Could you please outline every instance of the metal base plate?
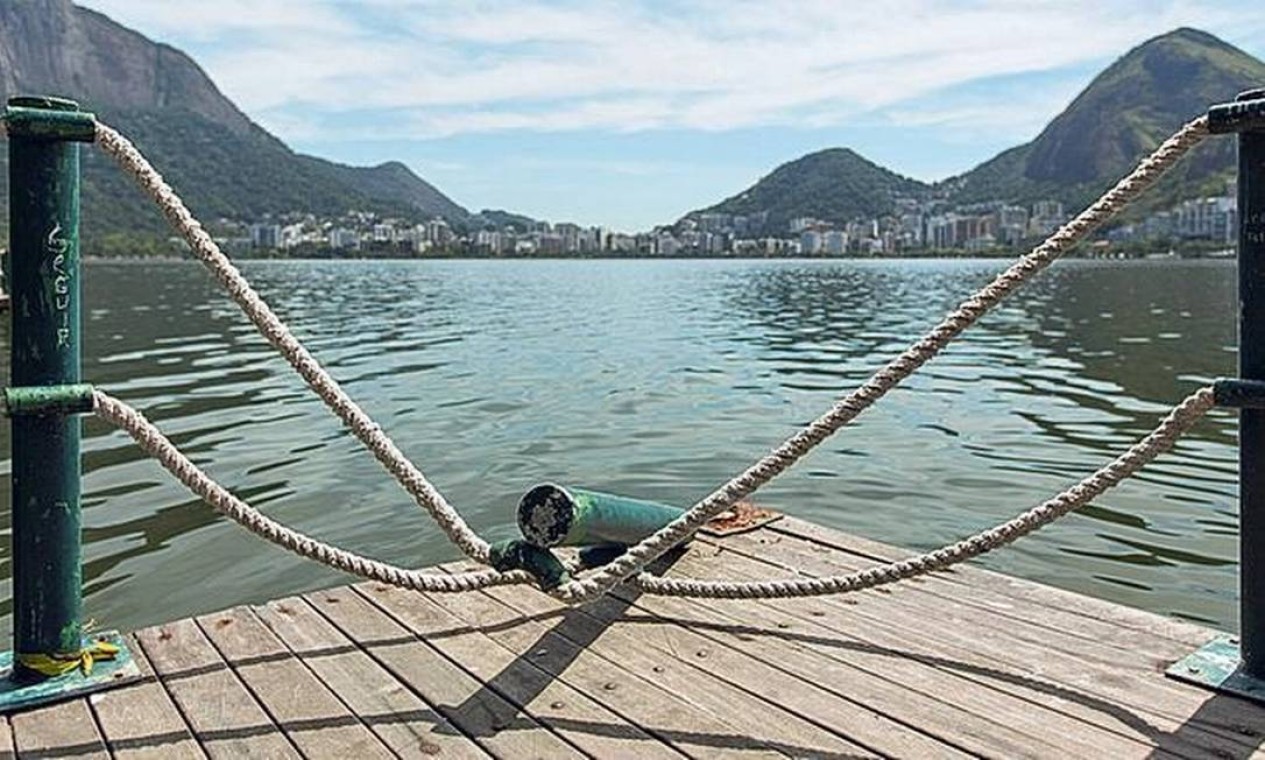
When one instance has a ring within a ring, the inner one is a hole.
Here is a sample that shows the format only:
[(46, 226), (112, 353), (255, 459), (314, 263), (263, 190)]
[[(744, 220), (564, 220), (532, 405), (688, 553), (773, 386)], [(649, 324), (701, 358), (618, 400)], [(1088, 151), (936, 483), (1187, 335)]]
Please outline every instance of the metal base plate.
[(1165, 674), (1176, 679), (1265, 704), (1265, 680), (1249, 676), (1242, 672), (1238, 638), (1224, 633), (1168, 668)]
[(113, 660), (96, 660), (90, 675), (85, 676), (78, 669), (62, 676), (31, 682), (16, 681), (12, 678), (13, 664), (13, 651), (0, 653), (0, 714), (5, 714), (29, 707), (46, 704), (79, 696), (137, 680), (142, 676), (122, 636), (116, 631), (104, 631), (84, 637), (85, 647), (98, 642), (105, 642), (116, 646), (120, 649)]
[(756, 505), (746, 501), (740, 501), (728, 510), (722, 513), (705, 524), (699, 529), (701, 533), (715, 537), (723, 537), (753, 530), (783, 518), (783, 514)]

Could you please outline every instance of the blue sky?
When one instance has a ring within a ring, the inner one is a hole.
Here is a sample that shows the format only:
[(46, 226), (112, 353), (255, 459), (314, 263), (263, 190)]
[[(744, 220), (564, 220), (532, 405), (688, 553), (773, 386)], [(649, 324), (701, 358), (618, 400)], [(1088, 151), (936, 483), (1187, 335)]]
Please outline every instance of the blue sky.
[(899, 173), (929, 181), (951, 176), (1035, 135), (1100, 70), (1135, 44), (1183, 25), (1202, 29), (1265, 59), (1265, 16), (1256, 0), (1176, 0), (1169, 2), (998, 0), (858, 2), (839, 0), (633, 0), (581, 2), (510, 0), (222, 0), (214, 3), (162, 0), (79, 0), (151, 38), (186, 50), (248, 115), (298, 150), (355, 165), (399, 159), (469, 209), (503, 208), (547, 219), (643, 230), (738, 192), (781, 163), (821, 148), (846, 146)]

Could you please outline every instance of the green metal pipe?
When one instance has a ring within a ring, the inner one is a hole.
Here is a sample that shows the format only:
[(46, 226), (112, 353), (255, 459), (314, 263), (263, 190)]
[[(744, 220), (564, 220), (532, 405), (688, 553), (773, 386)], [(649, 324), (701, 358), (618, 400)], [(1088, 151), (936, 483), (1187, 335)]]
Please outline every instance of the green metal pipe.
[(553, 484), (543, 484), (530, 489), (519, 502), (517, 517), (520, 530), (529, 543), (543, 547), (566, 546), (587, 546), (608, 544), (631, 545), (652, 534), (684, 513), (682, 509), (657, 503), (575, 488), (569, 489)]
[[(79, 142), (92, 140), (93, 117), (69, 101), (47, 98), (14, 98), (3, 114), (9, 131), (10, 181), (10, 273), (12, 329), (11, 368), (13, 386), (25, 387), (74, 385), (80, 382)], [(50, 414), (12, 417), (12, 537), (15, 653), (22, 655), (68, 655), (81, 651), (80, 422), (76, 416)], [(20, 678), (40, 678), (18, 662), (14, 674)]]

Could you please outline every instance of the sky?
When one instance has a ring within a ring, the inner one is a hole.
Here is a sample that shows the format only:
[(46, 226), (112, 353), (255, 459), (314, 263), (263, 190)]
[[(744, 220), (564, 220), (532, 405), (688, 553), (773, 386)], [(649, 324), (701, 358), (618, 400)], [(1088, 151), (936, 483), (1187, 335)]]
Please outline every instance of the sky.
[(467, 209), (502, 208), (540, 218), (635, 231), (666, 223), (741, 191), (780, 164), (815, 150), (845, 146), (899, 173), (929, 182), (953, 176), (1035, 136), (1100, 71), (1134, 45), (1183, 25), (1206, 30), (1260, 58), (1265, 58), (1265, 16), (1256, 0), (1187, 0), (1122, 2), (1115, 0), (700, 0), (540, 1), (530, 0), (77, 0), (148, 36), (187, 51), (246, 114), (299, 151), (358, 166), (399, 159)]

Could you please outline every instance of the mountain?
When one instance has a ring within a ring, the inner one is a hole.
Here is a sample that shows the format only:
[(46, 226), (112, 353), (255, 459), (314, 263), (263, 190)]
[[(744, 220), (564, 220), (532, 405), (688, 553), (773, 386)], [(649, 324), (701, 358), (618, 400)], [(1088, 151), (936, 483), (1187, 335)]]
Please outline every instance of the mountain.
[[(94, 11), (75, 6), (67, 0), (0, 0), (0, 88), (5, 99), (16, 94), (52, 94), (72, 98), (132, 139), (183, 197), (194, 213), (208, 222), (221, 218), (251, 220), (292, 211), (334, 215), (354, 209), (410, 218), (442, 217), (463, 222), (468, 212), (397, 161), (373, 167), (351, 167), (296, 153), (251, 120), (226, 98), (192, 59), (172, 46), (156, 43)], [(85, 250), (93, 249), (93, 241), (139, 230), (165, 235), (162, 219), (99, 150), (83, 150), (83, 219)], [(7, 210), (7, 151), (0, 150), (0, 167), (4, 167), (0, 198)]]
[[(970, 171), (942, 183), (941, 189), (957, 204), (997, 199), (1024, 204), (1045, 198), (1057, 199), (1077, 209), (1096, 197), (1183, 124), (1216, 103), (1231, 100), (1239, 92), (1265, 84), (1265, 63), (1203, 31), (1183, 28), (1152, 39), (1131, 50), (1098, 75), (1032, 142), (1010, 149)], [(1206, 142), (1184, 159), (1147, 199), (1150, 206), (1169, 204), (1183, 197), (1223, 191), (1236, 161), (1234, 140), (1220, 139)]]
[(785, 232), (791, 219), (799, 217), (811, 217), (831, 221), (846, 221), (858, 218), (869, 218), (893, 212), (898, 197), (920, 197), (929, 194), (930, 186), (896, 174), (867, 160), (850, 149), (834, 148), (810, 154), (780, 166), (746, 190), (711, 207), (689, 214), (718, 213), (751, 216), (766, 214), (764, 232)]
[(484, 209), (468, 218), (467, 226), (473, 229), (481, 227), (500, 228), (511, 228), (521, 231), (528, 231), (540, 223), (536, 220), (527, 216), (499, 209)]
[[(844, 148), (823, 150), (782, 165), (747, 190), (712, 207), (689, 213), (686, 218), (709, 212), (749, 215), (769, 212), (763, 233), (785, 234), (789, 219), (808, 216), (838, 223), (890, 213), (900, 197), (945, 200), (951, 207), (998, 200), (1027, 206), (1045, 199), (1061, 200), (1068, 209), (1079, 209), (1095, 199), (1185, 122), (1206, 111), (1210, 105), (1233, 99), (1239, 92), (1265, 84), (1265, 63), (1203, 31), (1182, 28), (1148, 41), (1130, 51), (1092, 80), (1088, 87), (1031, 142), (1003, 152), (966, 173), (929, 186), (893, 173)], [(1218, 139), (1206, 142), (1181, 161), (1144, 199), (1137, 209), (1166, 207), (1188, 197), (1223, 193), (1234, 172), (1235, 141)]]

